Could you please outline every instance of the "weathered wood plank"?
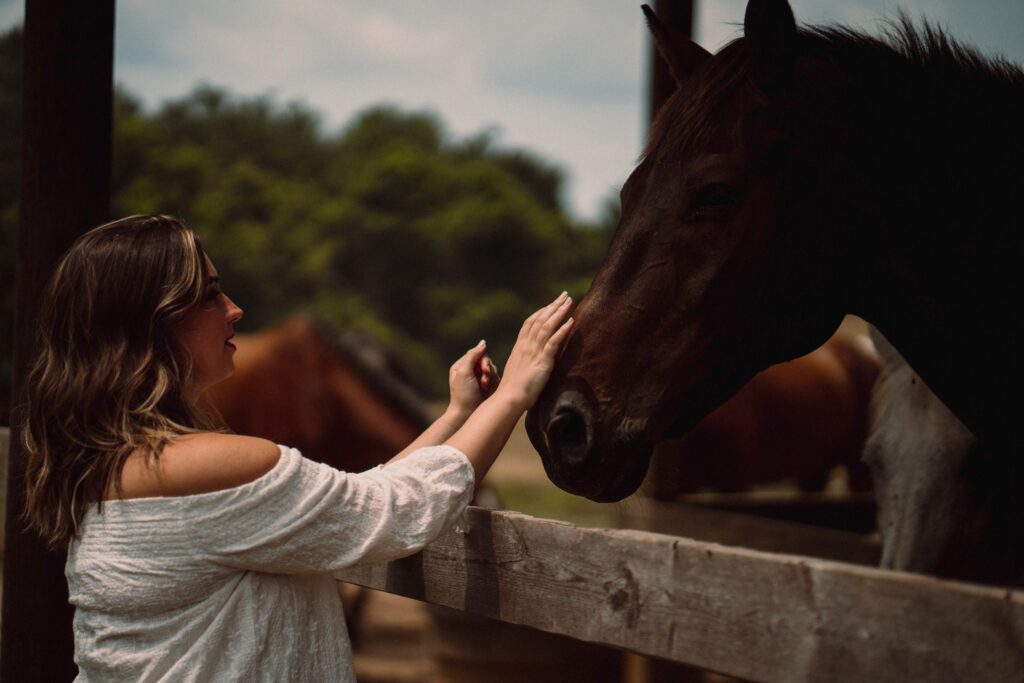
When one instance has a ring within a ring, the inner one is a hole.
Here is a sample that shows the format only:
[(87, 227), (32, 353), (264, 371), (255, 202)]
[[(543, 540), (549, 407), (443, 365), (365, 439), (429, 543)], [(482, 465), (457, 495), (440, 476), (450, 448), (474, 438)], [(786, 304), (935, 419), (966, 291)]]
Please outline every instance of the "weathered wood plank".
[(469, 508), (459, 524), (420, 553), (397, 562), (349, 569), (339, 579), (458, 609), (758, 681), (799, 682), (924, 681), (1020, 681), (1024, 666), (1024, 592), (989, 588), (797, 556), (773, 554), (639, 531), (590, 529), (509, 512)]
[[(687, 537), (692, 539), (771, 552), (796, 554), (873, 566), (877, 566), (881, 553), (880, 543), (876, 535), (860, 533), (767, 517), (738, 511), (745, 508), (721, 509), (681, 502), (665, 502), (639, 498), (622, 507), (619, 525), (626, 528)], [(756, 507), (752, 505), (748, 507), (759, 512), (768, 506)]]
[(681, 495), (673, 502), (806, 524), (858, 533), (868, 533), (876, 530), (876, 501), (872, 492), (807, 492), (787, 490), (783, 491), (764, 491), (739, 493), (709, 492)]

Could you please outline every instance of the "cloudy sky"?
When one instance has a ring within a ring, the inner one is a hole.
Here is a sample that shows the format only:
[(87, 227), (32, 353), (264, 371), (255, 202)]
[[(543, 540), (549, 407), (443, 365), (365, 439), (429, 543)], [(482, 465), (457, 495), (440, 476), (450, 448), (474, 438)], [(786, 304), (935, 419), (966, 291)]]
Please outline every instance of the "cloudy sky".
[[(501, 145), (528, 148), (567, 171), (567, 204), (580, 217), (593, 217), (605, 199), (615, 193), (632, 168), (642, 144), (649, 48), (638, 0), (313, 0), (118, 0), (114, 79), (150, 107), (187, 94), (199, 83), (213, 84), (240, 96), (268, 95), (280, 103), (299, 101), (320, 114), (326, 132), (342, 128), (360, 109), (387, 102), (406, 109), (434, 111), (457, 138), (492, 129)], [(843, 22), (872, 30), (902, 7), (914, 18), (924, 16), (985, 51), (1024, 64), (1024, 2), (1015, 0), (791, 0), (800, 23)], [(737, 35), (745, 4), (744, 0), (696, 0), (695, 38), (712, 51)], [(0, 31), (23, 21), (24, 0), (0, 0)]]

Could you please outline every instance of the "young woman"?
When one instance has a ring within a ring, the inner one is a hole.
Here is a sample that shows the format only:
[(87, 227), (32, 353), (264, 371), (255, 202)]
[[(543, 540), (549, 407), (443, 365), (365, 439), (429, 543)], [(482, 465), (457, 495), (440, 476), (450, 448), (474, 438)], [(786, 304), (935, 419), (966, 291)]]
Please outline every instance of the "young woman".
[[(233, 373), (233, 325), (243, 313), (221, 290), (219, 279), (194, 232), (167, 216), (134, 216), (96, 228), (78, 239), (57, 267), (41, 311), (39, 347), (30, 378), (22, 431), (29, 456), (27, 472), (27, 517), (53, 547), (68, 547), (66, 573), (72, 605), (79, 680), (181, 681), (354, 681), (351, 652), (332, 571), (358, 563), (396, 559), (421, 549), (460, 514), (525, 410), (533, 403), (548, 378), (557, 351), (571, 327), (570, 299), (564, 294), (525, 321), (500, 383), (482, 342), (455, 363), (450, 372), (451, 403), (442, 417), (385, 466), (355, 475), (304, 459), (299, 452), (261, 439), (226, 433), (201, 405), (205, 389)], [(345, 434), (338, 434), (338, 448), (345, 448)]]

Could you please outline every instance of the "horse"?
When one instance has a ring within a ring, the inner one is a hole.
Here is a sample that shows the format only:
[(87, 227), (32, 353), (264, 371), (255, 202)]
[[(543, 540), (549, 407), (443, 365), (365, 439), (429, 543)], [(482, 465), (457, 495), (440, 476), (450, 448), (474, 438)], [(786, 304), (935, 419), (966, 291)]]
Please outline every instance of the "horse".
[(708, 488), (722, 492), (747, 492), (755, 485), (792, 479), (803, 492), (823, 491), (834, 468), (845, 467), (848, 490), (870, 491), (872, 481), (861, 459), (868, 428), (868, 409), (873, 386), (882, 364), (867, 334), (852, 323), (845, 325), (821, 347), (802, 357), (766, 368), (683, 437), (658, 443), (641, 492), (660, 501)]
[(354, 331), (340, 333), (321, 319), (309, 314), (300, 314), (257, 332), (237, 335), (236, 370), (230, 378), (212, 387), (208, 393), (214, 407), (234, 432), (266, 438), (299, 449), (306, 457), (346, 471), (359, 472), (385, 462), (415, 439), (431, 423), (428, 403), (413, 386), (410, 372), (397, 356), (368, 335)]
[(1014, 480), (994, 455), (983, 448), (979, 440), (928, 387), (884, 336), (873, 327), (870, 335), (884, 363), (870, 400), (870, 429), (863, 456), (872, 474), (882, 546), (881, 567), (991, 583), (1020, 583), (1024, 576), (1024, 505)]
[(798, 28), (786, 0), (750, 0), (745, 13), (743, 35), (713, 55), (662, 24), (649, 8), (644, 8), (653, 35), (679, 86), (659, 111), (640, 162), (621, 190), (622, 217), (592, 284), (574, 312), (575, 323), (546, 386), (527, 417), (527, 430), (551, 480), (567, 491), (605, 502), (621, 500), (642, 482), (655, 443), (683, 435), (765, 367), (808, 353), (829, 338), (847, 312), (876, 325), (1003, 467), (1011, 467), (1018, 450), (1022, 355), (1008, 330), (1020, 292), (1018, 277), (1024, 231), (1012, 201), (1024, 183), (1024, 71), (1004, 61), (984, 58), (926, 23), (921, 29), (902, 16), (881, 39), (840, 27)]

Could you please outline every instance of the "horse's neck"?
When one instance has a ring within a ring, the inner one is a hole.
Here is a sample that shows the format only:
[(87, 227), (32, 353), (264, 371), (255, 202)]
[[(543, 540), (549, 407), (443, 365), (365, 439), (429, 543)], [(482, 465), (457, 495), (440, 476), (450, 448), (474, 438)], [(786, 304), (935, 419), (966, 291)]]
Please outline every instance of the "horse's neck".
[(902, 286), (909, 301), (927, 307), (929, 297), (954, 314), (985, 319), (985, 301), (979, 301), (980, 294), (1002, 288), (1004, 297), (1017, 298), (1016, 273), (1024, 256), (1024, 222), (1015, 207), (1024, 177), (1024, 76), (1000, 75), (977, 68), (973, 73), (965, 67), (953, 77), (885, 80), (883, 74), (870, 74), (860, 77), (862, 92), (853, 96), (860, 105), (849, 124), (861, 137), (852, 144), (859, 161), (853, 165), (850, 183), (865, 183), (864, 193), (870, 206), (857, 230), (866, 253), (880, 254), (886, 261), (880, 268), (897, 276), (887, 287)]
[[(1017, 402), (1001, 403), (1008, 410), (992, 409), (991, 396), (1024, 379), (1024, 371), (1011, 331), (1018, 313), (1022, 291), (1018, 275), (1024, 253), (1024, 225), (1015, 205), (1023, 179), (1024, 138), (1020, 129), (1024, 116), (1024, 85), (1013, 88), (989, 83), (972, 93), (933, 93), (930, 100), (926, 90), (908, 95), (905, 112), (894, 119), (887, 131), (873, 131), (875, 160), (865, 153), (862, 177), (875, 179), (873, 215), (854, 229), (860, 281), (850, 294), (855, 311), (878, 326), (943, 400), (981, 436), (997, 443), (1006, 440), (1004, 424), (1012, 424)], [(961, 105), (943, 109), (941, 103), (960, 100)]]

